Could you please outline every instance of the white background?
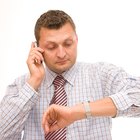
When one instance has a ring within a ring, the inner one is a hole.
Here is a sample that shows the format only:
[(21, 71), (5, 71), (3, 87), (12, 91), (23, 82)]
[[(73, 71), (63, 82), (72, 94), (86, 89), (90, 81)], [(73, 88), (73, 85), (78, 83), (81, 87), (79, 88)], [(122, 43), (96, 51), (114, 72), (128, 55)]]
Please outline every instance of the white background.
[[(71, 15), (77, 26), (77, 33), (79, 38), (78, 53), (78, 61), (93, 62), (103, 61), (115, 64), (122, 67), (129, 73), (136, 76), (140, 76), (140, 57), (139, 53), (140, 49), (140, 4), (139, 0), (96, 0), (98, 1), (90, 0), (66, 0), (0, 0), (0, 100), (3, 98), (6, 86), (19, 76), (29, 71), (26, 65), (26, 61), (30, 47), (32, 41), (34, 41), (34, 26), (37, 19), (40, 15), (50, 9), (60, 9), (66, 11), (70, 15)], [(139, 132), (140, 128), (140, 118), (134, 119), (118, 118), (113, 120), (113, 125), (112, 132), (113, 140), (140, 140)]]

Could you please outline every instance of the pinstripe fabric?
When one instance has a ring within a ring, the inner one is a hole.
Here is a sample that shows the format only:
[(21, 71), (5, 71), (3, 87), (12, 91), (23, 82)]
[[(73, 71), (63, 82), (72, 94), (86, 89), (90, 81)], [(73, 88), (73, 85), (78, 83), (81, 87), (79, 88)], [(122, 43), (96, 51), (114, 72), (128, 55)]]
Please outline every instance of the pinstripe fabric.
[[(54, 84), (55, 89), (53, 98), (52, 99), (50, 104), (56, 104), (64, 106), (67, 106), (67, 95), (64, 89), (64, 85), (66, 81), (63, 77), (62, 75), (58, 75), (54, 80), (53, 84)], [(49, 133), (46, 135), (45, 134), (45, 139), (48, 140), (66, 140), (66, 128), (62, 128), (64, 129), (60, 129), (60, 130)]]

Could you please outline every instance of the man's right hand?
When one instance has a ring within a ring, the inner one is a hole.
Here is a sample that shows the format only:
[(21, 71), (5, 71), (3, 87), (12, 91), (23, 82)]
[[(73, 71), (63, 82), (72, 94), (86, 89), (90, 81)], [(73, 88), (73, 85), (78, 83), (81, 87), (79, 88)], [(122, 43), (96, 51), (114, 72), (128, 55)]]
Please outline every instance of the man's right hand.
[(27, 63), (30, 73), (30, 76), (27, 82), (28, 82), (30, 86), (34, 88), (36, 90), (37, 90), (41, 83), (43, 79), (45, 74), (45, 70), (43, 64), (44, 59), (43, 56), (44, 50), (39, 47), (35, 47), (35, 43), (32, 43), (30, 51), (28, 56)]

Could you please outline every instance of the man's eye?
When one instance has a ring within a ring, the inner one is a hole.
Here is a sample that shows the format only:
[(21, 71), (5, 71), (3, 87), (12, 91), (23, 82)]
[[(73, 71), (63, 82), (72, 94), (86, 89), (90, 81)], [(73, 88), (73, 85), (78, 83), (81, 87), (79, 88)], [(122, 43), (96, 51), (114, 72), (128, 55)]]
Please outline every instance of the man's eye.
[(68, 42), (64, 43), (65, 48), (66, 47), (68, 47), (72, 46), (73, 43), (71, 42)]
[(73, 44), (65, 44), (65, 46), (69, 46), (68, 47), (72, 45)]
[(51, 50), (56, 48), (56, 45), (47, 45), (47, 48)]

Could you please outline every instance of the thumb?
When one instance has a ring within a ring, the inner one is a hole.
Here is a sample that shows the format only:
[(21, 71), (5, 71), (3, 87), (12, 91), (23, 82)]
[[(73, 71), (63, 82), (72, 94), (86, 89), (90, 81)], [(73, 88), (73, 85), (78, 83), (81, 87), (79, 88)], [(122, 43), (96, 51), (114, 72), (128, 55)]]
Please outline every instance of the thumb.
[(61, 129), (61, 126), (60, 128), (56, 122), (55, 124), (50, 126), (49, 131), (50, 132), (57, 131), (55, 130)]

